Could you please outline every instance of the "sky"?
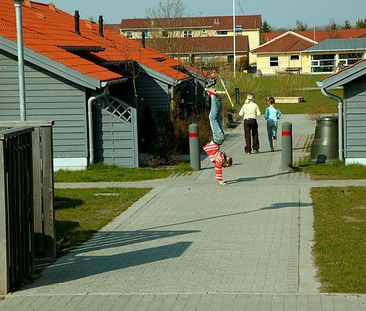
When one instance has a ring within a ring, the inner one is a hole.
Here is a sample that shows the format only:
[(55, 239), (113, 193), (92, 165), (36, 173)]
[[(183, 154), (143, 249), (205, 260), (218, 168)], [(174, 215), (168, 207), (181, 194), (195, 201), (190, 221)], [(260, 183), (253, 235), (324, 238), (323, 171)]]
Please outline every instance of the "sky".
[[(338, 24), (343, 25), (346, 18), (353, 26), (357, 19), (366, 19), (366, 0), (267, 0), (254, 0), (250, 1), (238, 0), (182, 0), (185, 11), (185, 16), (200, 16), (233, 15), (233, 1), (235, 1), (235, 9), (237, 15), (262, 15), (262, 20), (266, 20), (273, 28), (295, 28), (297, 19), (308, 25), (308, 28), (319, 27), (329, 25), (332, 20)], [(61, 9), (73, 15), (75, 10), (79, 10), (81, 18), (88, 19), (90, 16), (97, 20), (99, 15), (103, 15), (104, 23), (120, 23), (122, 18), (142, 18), (147, 16), (147, 9), (152, 8), (157, 8), (159, 1), (166, 2), (166, 0), (48, 0), (36, 0), (34, 1), (47, 3), (51, 2), (55, 4), (57, 8)]]

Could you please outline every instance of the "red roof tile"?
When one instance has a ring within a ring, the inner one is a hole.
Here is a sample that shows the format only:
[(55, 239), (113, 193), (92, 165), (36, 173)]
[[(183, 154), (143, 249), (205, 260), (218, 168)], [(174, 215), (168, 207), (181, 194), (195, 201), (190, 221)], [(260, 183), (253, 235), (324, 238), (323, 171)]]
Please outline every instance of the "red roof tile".
[[(122, 77), (122, 75), (113, 72), (89, 60), (85, 59), (62, 48), (62, 46), (77, 47), (84, 47), (99, 46), (105, 49), (105, 51), (94, 54), (104, 61), (118, 61), (131, 60), (136, 61), (148, 67), (153, 67), (157, 71), (163, 73), (173, 79), (179, 80), (187, 78), (187, 75), (171, 67), (174, 66), (184, 66), (181, 62), (172, 59), (168, 56), (151, 48), (144, 48), (137, 42), (127, 38), (107, 29), (104, 29), (104, 37), (99, 36), (99, 29), (98, 24), (80, 19), (80, 36), (74, 32), (74, 18), (73, 16), (50, 5), (36, 2), (31, 2), (31, 7), (27, 6), (23, 4), (22, 11), (24, 46), (51, 59), (91, 77), (104, 81), (110, 80)], [(12, 41), (16, 41), (16, 30), (14, 0), (0, 0), (0, 35)], [(158, 67), (154, 67), (156, 61), (152, 58), (161, 58), (162, 56), (172, 61), (159, 63)]]
[(298, 52), (310, 47), (317, 43), (305, 37), (300, 36), (293, 32), (289, 32), (283, 34), (251, 51), (257, 53), (274, 53), (285, 52), (283, 53), (290, 52)]
[[(359, 29), (347, 29), (325, 30), (315, 30), (315, 36), (313, 30), (295, 32), (310, 39), (318, 42), (322, 41), (326, 39), (337, 39), (358, 38), (362, 38), (366, 37), (366, 28)], [(271, 40), (286, 32), (270, 32), (268, 33), (263, 33), (262, 36), (264, 42), (267, 42)]]
[[(165, 53), (181, 53), (183, 54), (194, 53), (198, 54), (203, 53), (227, 53), (233, 51), (233, 37), (229, 36), (217, 37), (201, 37), (179, 38), (161, 38), (151, 39), (145, 40), (149, 46), (155, 47)], [(248, 37), (246, 36), (236, 36), (236, 52), (248, 52), (249, 48)]]
[[(233, 29), (233, 16), (207, 16), (205, 17), (193, 17), (171, 18), (142, 18), (122, 19), (121, 21), (120, 28), (125, 30), (128, 29), (148, 29), (164, 27), (165, 28), (211, 28), (217, 30), (229, 30)], [(261, 26), (261, 15), (243, 15), (241, 16), (236, 16), (236, 25), (242, 25), (243, 29), (259, 29)], [(110, 27), (116, 28), (115, 23)]]

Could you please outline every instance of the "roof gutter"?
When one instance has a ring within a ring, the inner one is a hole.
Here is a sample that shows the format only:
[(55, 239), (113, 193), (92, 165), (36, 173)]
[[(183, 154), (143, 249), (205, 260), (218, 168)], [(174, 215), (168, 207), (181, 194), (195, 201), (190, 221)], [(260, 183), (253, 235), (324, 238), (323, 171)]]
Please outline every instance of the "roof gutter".
[(343, 151), (344, 151), (343, 146), (343, 102), (341, 98), (340, 97), (330, 93), (328, 93), (326, 88), (322, 87), (322, 82), (317, 82), (317, 84), (320, 88), (322, 94), (333, 100), (337, 101), (338, 105), (338, 156), (339, 160), (343, 161), (344, 160)]

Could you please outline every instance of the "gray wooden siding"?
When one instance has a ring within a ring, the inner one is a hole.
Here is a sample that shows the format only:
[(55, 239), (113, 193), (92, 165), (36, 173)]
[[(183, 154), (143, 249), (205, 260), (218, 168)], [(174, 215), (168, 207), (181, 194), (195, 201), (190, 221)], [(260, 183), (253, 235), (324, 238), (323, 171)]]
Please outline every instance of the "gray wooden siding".
[(345, 158), (366, 158), (366, 80), (363, 78), (359, 78), (345, 85), (344, 90), (345, 101), (344, 105), (345, 109), (345, 136), (344, 140), (345, 146)]
[[(87, 142), (86, 111), (86, 101), (85, 92), (82, 88), (38, 67), (26, 63), (25, 69), (26, 87), (26, 114), (27, 120), (40, 120), (45, 121), (54, 120), (55, 124), (53, 130), (54, 158), (84, 158), (88, 156)], [(20, 120), (17, 63), (13, 56), (0, 50), (0, 121)]]
[(136, 162), (139, 159), (135, 159), (135, 139), (133, 129), (134, 124), (127, 123), (111, 114), (104, 109), (93, 108), (94, 135), (94, 154), (96, 162), (102, 162), (106, 164), (114, 164), (127, 167), (137, 167)]
[(137, 87), (139, 91), (139, 100), (141, 104), (140, 108), (141, 108), (143, 112), (143, 106), (147, 105), (150, 107), (155, 124), (159, 125), (166, 120), (167, 116), (169, 116), (169, 101), (170, 97), (168, 93), (169, 91), (169, 87), (166, 83), (152, 78), (148, 76), (143, 74), (138, 78), (137, 83)]

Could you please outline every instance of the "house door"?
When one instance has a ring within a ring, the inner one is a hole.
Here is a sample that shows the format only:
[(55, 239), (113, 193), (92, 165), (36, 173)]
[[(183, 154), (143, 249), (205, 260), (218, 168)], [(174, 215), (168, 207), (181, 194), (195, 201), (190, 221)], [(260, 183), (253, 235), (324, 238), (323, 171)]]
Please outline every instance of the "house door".
[(93, 109), (94, 135), (94, 157), (97, 162), (102, 162), (106, 164), (113, 164), (128, 167), (139, 167), (138, 150), (137, 121), (137, 114), (136, 109), (130, 106), (121, 100), (108, 94), (107, 96), (97, 101)]

